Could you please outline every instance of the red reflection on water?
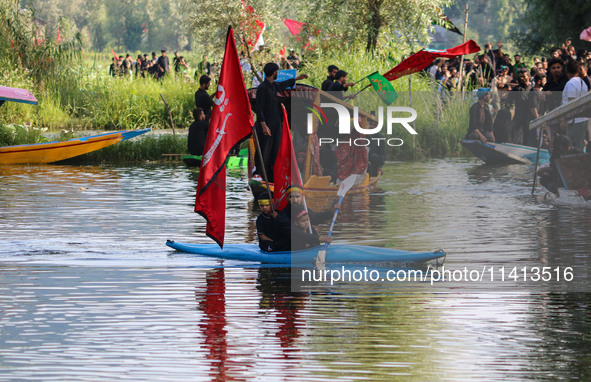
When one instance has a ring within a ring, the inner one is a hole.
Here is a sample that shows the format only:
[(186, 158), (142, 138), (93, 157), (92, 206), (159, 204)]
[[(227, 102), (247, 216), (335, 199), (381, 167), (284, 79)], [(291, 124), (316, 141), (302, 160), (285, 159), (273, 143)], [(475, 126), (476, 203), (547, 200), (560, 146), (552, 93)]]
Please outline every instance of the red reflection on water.
[(205, 346), (209, 352), (206, 358), (212, 360), (212, 381), (219, 381), (236, 380), (227, 376), (228, 367), (226, 363), (228, 358), (226, 333), (227, 334), (225, 327), (227, 322), (226, 318), (225, 295), (225, 278), (224, 269), (220, 268), (208, 272), (206, 278), (206, 288), (204, 292), (195, 291), (199, 309), (205, 314), (206, 318), (199, 326), (205, 337)]

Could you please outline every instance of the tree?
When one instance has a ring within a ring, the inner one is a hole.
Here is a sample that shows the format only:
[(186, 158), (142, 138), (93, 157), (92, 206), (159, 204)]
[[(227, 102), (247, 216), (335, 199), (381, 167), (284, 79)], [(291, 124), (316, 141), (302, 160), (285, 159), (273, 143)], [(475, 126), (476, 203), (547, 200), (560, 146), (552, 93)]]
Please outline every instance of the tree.
[(416, 42), (420, 44), (429, 41), (428, 33), (431, 28), (432, 20), (437, 18), (441, 9), (450, 4), (451, 0), (435, 0), (431, 1), (419, 0), (310, 0), (300, 13), (300, 17), (322, 30), (318, 40), (323, 41), (323, 45), (338, 48), (357, 43), (363, 43), (367, 52), (371, 52), (376, 49), (381, 39), (387, 41), (395, 36), (412, 45)]
[(63, 17), (56, 26), (60, 32), (61, 43), (57, 41), (57, 34), (50, 29), (48, 30), (45, 22), (38, 18), (33, 9), (23, 8), (19, 0), (12, 0), (5, 2), (0, 2), (0, 57), (8, 67), (29, 71), (36, 80), (40, 81), (45, 77), (58, 74), (74, 57), (78, 56), (82, 48), (83, 40), (81, 33), (69, 24)]
[(517, 46), (526, 54), (536, 54), (540, 52), (546, 52), (554, 47), (558, 47), (569, 37), (573, 38), (573, 43), (577, 48), (584, 47), (590, 48), (590, 44), (579, 40), (580, 33), (591, 24), (589, 17), (591, 13), (591, 3), (587, 0), (572, 0), (567, 3), (553, 0), (525, 0), (525, 11), (522, 18), (512, 27), (513, 39)]
[[(280, 17), (284, 10), (280, 1), (266, 0), (231, 0), (227, 1), (209, 0), (187, 0), (184, 6), (186, 15), (185, 24), (193, 33), (193, 41), (201, 51), (210, 55), (220, 56), (223, 52), (227, 29), (229, 25), (233, 27), (238, 50), (244, 52), (252, 67), (255, 74), (260, 71), (265, 63), (271, 60), (276, 61), (275, 53), (279, 52), (280, 48), (277, 35), (278, 25), (282, 24)], [(253, 46), (260, 23), (264, 23), (266, 28), (263, 34), (265, 45), (255, 50)]]

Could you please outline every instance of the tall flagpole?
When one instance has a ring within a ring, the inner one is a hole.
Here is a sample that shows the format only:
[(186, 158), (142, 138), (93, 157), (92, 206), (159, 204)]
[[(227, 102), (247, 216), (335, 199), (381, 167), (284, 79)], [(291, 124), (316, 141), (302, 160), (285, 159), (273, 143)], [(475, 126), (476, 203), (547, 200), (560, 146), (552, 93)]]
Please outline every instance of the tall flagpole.
[[(464, 55), (462, 55), (460, 65), (460, 72), (459, 83), (460, 89), (462, 93), (462, 100), (464, 97), (464, 88), (463, 84), (464, 66)], [(464, 32), (463, 39), (463, 43), (467, 42), (466, 41), (466, 38), (468, 19), (469, 8), (468, 3), (466, 3), (465, 16)]]
[[(266, 184), (267, 190), (271, 199), (271, 201), (273, 200), (273, 196), (271, 191), (270, 188), (268, 178), (266, 171), (266, 169), (260, 146), (258, 135), (253, 125), (252, 131), (255, 139), (257, 152), (259, 156), (260, 163), (261, 163), (263, 178)], [(273, 202), (271, 202), (272, 213), (276, 212), (275, 211), (274, 207)]]

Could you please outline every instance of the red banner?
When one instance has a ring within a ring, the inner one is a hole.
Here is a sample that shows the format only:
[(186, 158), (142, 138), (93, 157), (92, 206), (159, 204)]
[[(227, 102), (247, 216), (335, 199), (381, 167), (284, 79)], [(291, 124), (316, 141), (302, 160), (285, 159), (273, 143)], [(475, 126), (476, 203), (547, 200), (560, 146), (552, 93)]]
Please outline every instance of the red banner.
[(289, 31), (293, 36), (295, 36), (299, 35), (303, 28), (305, 24), (305, 23), (294, 20), (288, 19), (283, 19), (283, 20)]
[(207, 136), (198, 181), (195, 210), (207, 220), (206, 234), (223, 247), (225, 228), (226, 182), (226, 161), (232, 147), (249, 137), (252, 131), (253, 117), (241, 70), (239, 58), (234, 39), (233, 29), (229, 27), (225, 50), (218, 85)]
[(437, 57), (453, 58), (457, 56), (475, 53), (481, 50), (481, 49), (472, 39), (463, 44), (446, 50), (422, 50), (412, 55), (403, 61), (398, 65), (383, 75), (387, 80), (391, 81), (409, 74), (417, 72), (428, 67)]
[(283, 122), (281, 140), (273, 171), (274, 177), (274, 205), (276, 210), (281, 211), (287, 204), (286, 191), (288, 187), (295, 184), (303, 188), (303, 186), (292, 142), (287, 113), (282, 105), (283, 117)]

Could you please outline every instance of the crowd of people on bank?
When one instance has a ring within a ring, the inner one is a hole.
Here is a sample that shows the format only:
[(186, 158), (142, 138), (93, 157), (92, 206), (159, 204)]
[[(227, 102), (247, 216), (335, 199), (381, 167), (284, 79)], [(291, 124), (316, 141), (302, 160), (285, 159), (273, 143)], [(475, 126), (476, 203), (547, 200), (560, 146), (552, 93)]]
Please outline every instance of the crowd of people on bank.
[(205, 55), (202, 61), (198, 63), (191, 79), (191, 69), (185, 57), (180, 55), (175, 51), (171, 64), (165, 49), (161, 49), (161, 56), (157, 56), (156, 52), (152, 52), (150, 57), (148, 54), (139, 55), (135, 60), (127, 53), (125, 57), (121, 56), (111, 58), (112, 62), (109, 68), (109, 75), (114, 77), (137, 78), (147, 78), (162, 79), (171, 73), (180, 78), (191, 81), (198, 79), (201, 74), (216, 76), (219, 72), (221, 65), (217, 62), (210, 63)]
[[(490, 43), (484, 45), (484, 52), (464, 61), (464, 76), (462, 80), (464, 88), (475, 91), (478, 101), (470, 109), (470, 123), (466, 139), (478, 139), (482, 141), (507, 142), (537, 147), (541, 131), (529, 131), (529, 122), (585, 93), (591, 89), (591, 79), (588, 75), (588, 69), (591, 64), (591, 52), (584, 49), (576, 49), (569, 38), (561, 46), (552, 50), (550, 57), (534, 57), (531, 66), (524, 62), (518, 53), (512, 57), (503, 50), (503, 44), (499, 41), (495, 50)], [(460, 90), (460, 77), (459, 72), (460, 58), (447, 61), (438, 60), (425, 71), (438, 82), (440, 92)], [(564, 132), (576, 149), (583, 151), (591, 136), (587, 120), (582, 118), (569, 125)]]

